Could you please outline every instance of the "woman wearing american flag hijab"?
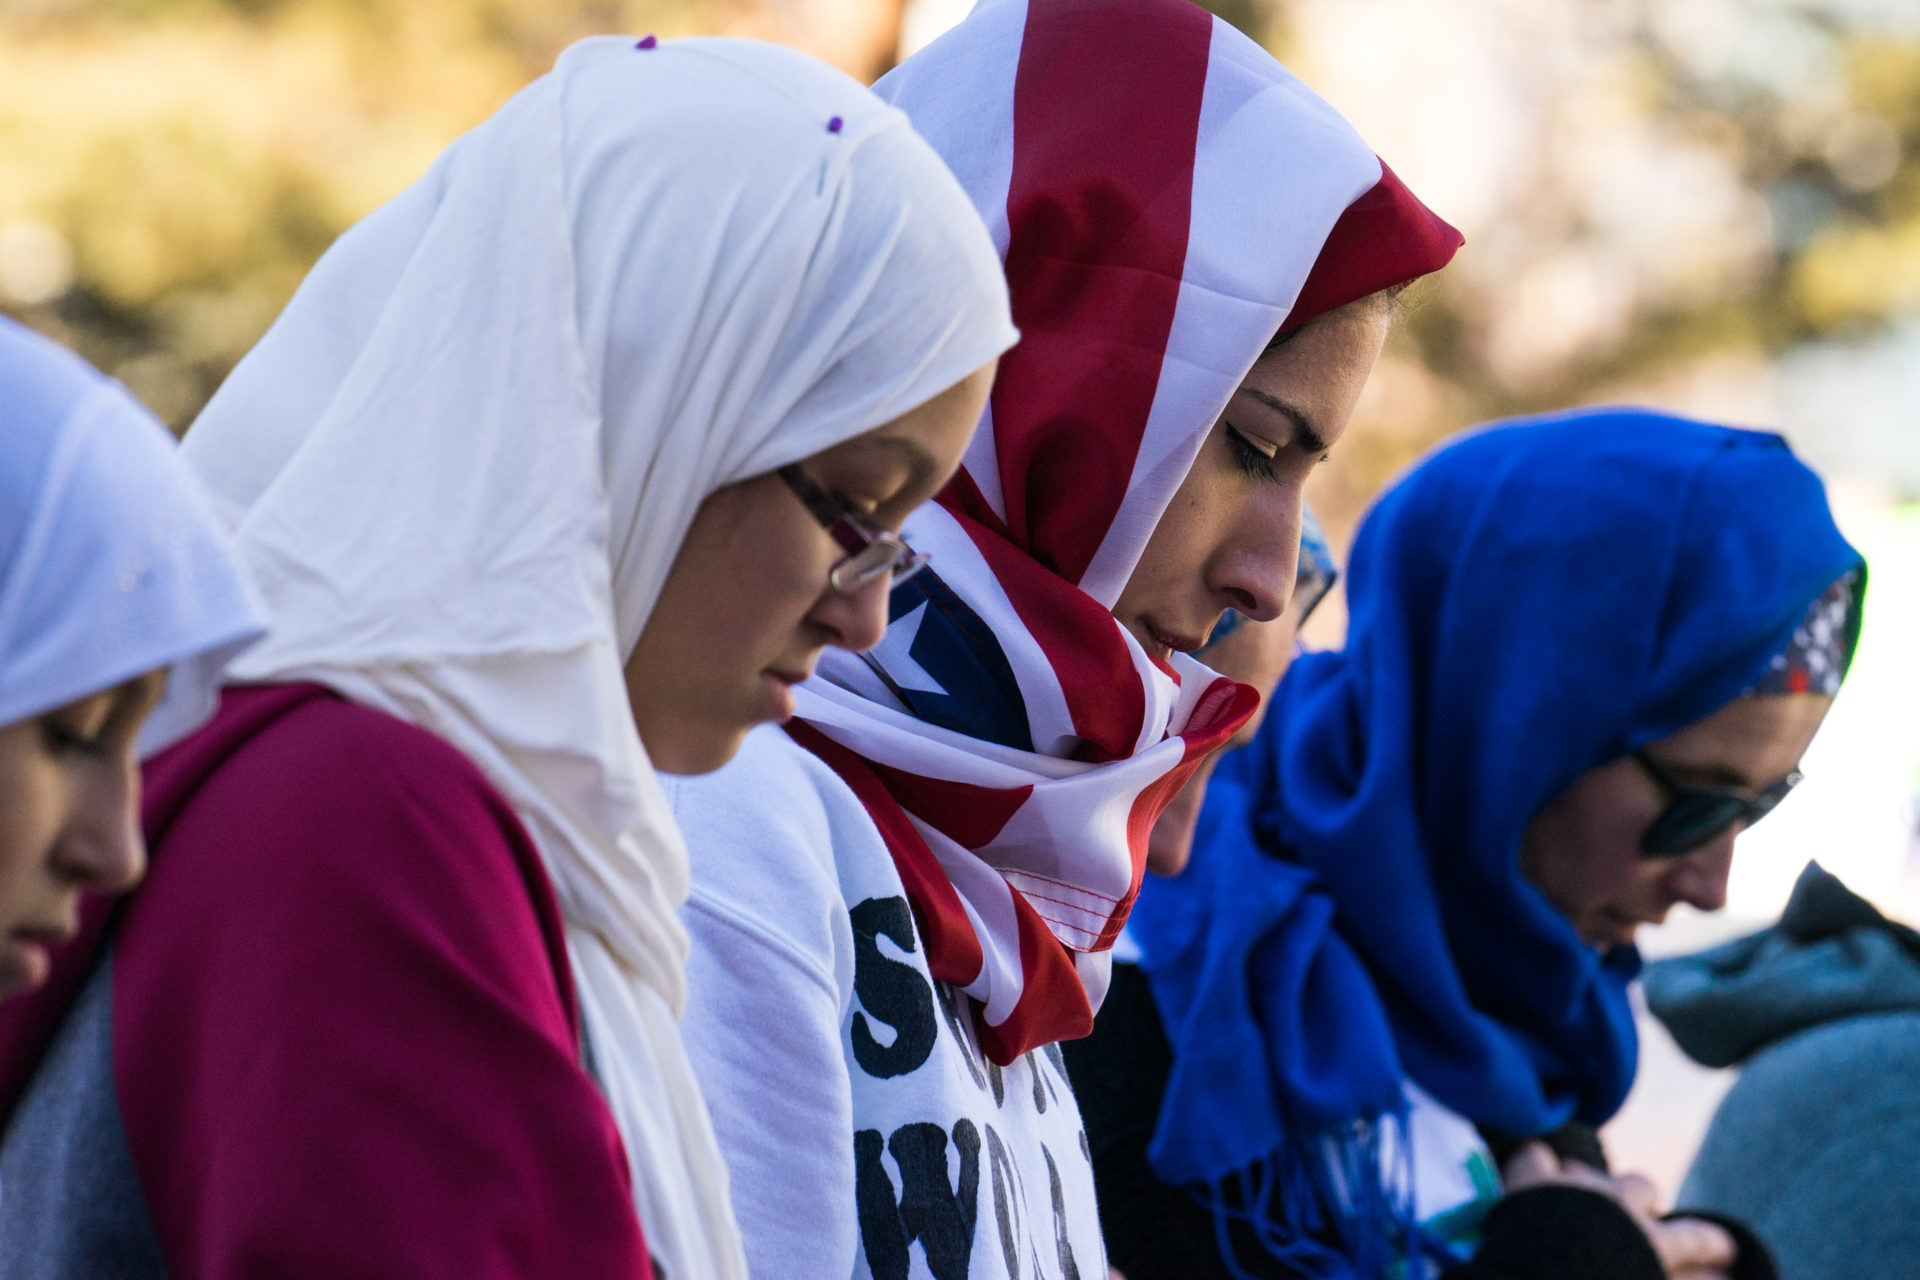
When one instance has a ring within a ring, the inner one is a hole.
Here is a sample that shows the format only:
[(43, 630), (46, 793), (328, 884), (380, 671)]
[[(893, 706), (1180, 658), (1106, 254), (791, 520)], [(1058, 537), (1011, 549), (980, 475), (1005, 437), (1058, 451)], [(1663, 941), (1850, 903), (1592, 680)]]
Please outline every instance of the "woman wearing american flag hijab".
[(1461, 239), (1403, 187), (1348, 124), (1247, 37), (1184, 0), (984, 0), (964, 22), (876, 85), (939, 151), (972, 197), (1000, 249), (1022, 340), (1005, 358), (958, 477), (903, 530), (931, 567), (893, 590), (887, 634), (869, 654), (827, 655), (796, 689), (792, 721), (752, 733), (732, 767), (669, 787), (692, 854), (690, 997), (685, 1032), (729, 1165), (734, 1205), (755, 1276), (1102, 1277), (1106, 1272), (1087, 1150), (1056, 1042), (1085, 1035), (1106, 987), (1110, 950), (1138, 890), (1154, 819), (1196, 766), (1248, 717), (1259, 695), (1192, 659), (1225, 609), (1268, 620), (1285, 609), (1295, 575), (1302, 483), (1343, 428), (1386, 336), (1391, 290), (1446, 263)]

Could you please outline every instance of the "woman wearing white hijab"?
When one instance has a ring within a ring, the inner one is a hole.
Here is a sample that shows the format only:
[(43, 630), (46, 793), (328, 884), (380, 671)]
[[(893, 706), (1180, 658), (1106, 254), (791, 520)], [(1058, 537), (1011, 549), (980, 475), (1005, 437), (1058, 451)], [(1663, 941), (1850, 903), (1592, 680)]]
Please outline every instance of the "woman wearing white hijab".
[(49, 973), (51, 951), (77, 932), (82, 891), (124, 891), (140, 876), (145, 861), (136, 821), (138, 752), (193, 728), (212, 707), (212, 680), (221, 663), (259, 634), (256, 609), (221, 543), (217, 525), (164, 429), (124, 391), (68, 352), (5, 317), (0, 319), (0, 998), (38, 987)]
[[(903, 117), (847, 78), (792, 51), (739, 41), (587, 40), (333, 248), (191, 432), (186, 454), (236, 523), (237, 542), (270, 607), (274, 636), (236, 674), (271, 687), (232, 692), (218, 721), (171, 758), (155, 873), (117, 931), (109, 1002), (115, 1098), (154, 1256), (174, 1276), (631, 1276), (734, 1277), (744, 1272), (724, 1171), (679, 1035), (688, 858), (652, 770), (717, 768), (752, 723), (783, 718), (823, 646), (868, 646), (882, 634), (888, 572), (911, 565), (892, 529), (946, 481), (979, 414), (996, 357), (1015, 340), (994, 248), (959, 186)], [(188, 867), (247, 896), (216, 923), (157, 923)], [(11, 1264), (13, 1216), (0, 1206), (0, 1265)]]

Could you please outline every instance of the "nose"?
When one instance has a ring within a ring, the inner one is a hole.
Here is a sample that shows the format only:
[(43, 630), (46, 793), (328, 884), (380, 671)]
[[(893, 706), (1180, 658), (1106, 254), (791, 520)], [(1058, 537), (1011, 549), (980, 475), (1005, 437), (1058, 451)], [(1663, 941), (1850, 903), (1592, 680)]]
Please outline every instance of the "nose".
[(139, 774), (130, 744), (123, 759), (110, 765), (102, 761), (100, 775), (93, 784), (78, 790), (76, 797), (77, 810), (55, 853), (57, 869), (73, 882), (98, 892), (117, 893), (134, 887), (145, 873), (146, 851), (138, 820)]
[(1725, 906), (1735, 838), (1740, 828), (1736, 826), (1723, 833), (1710, 843), (1679, 858), (1668, 877), (1668, 889), (1673, 898), (1704, 912), (1718, 911)]
[(1222, 604), (1256, 621), (1267, 622), (1281, 616), (1289, 604), (1298, 571), (1300, 534), (1302, 519), (1302, 494), (1291, 486), (1268, 501), (1251, 501), (1228, 527), (1224, 541), (1209, 565), (1208, 584)]
[(866, 651), (877, 645), (885, 634), (888, 621), (888, 601), (892, 579), (890, 574), (882, 574), (851, 593), (844, 593), (830, 588), (824, 592), (810, 615), (811, 619), (828, 633), (828, 644), (856, 652)]

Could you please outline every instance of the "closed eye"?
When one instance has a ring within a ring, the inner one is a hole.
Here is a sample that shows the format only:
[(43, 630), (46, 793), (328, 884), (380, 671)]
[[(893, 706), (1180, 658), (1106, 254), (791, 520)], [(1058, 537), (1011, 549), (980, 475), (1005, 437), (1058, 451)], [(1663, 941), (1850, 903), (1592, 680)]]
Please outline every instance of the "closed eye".
[(56, 757), (73, 756), (99, 756), (104, 754), (104, 744), (100, 738), (89, 738), (52, 719), (42, 719), (41, 727), (44, 746), (48, 753)]
[(827, 490), (830, 499), (838, 509), (840, 514), (863, 524), (870, 525), (874, 522), (880, 503), (870, 499), (864, 500), (855, 499), (837, 488), (831, 488)]
[(1257, 479), (1270, 480), (1275, 477), (1274, 461), (1279, 450), (1277, 445), (1251, 438), (1229, 423), (1225, 426), (1225, 434), (1234, 451), (1236, 463), (1244, 473)]
[(1293, 430), (1292, 444), (1321, 461), (1325, 461), (1330, 446), (1306, 413), (1295, 406), (1253, 387), (1242, 387), (1242, 392), (1282, 417), (1290, 424)]

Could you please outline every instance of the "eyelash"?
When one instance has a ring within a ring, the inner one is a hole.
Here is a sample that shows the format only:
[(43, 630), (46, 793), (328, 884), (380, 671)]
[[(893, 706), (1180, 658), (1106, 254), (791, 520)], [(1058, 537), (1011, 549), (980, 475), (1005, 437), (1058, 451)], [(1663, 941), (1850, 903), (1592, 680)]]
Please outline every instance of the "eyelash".
[(836, 488), (828, 491), (834, 500), (845, 511), (855, 519), (868, 527), (870, 531), (879, 529), (878, 518), (879, 504), (869, 500), (865, 501), (853, 499)]
[(1226, 427), (1226, 435), (1234, 449), (1236, 462), (1242, 471), (1250, 477), (1263, 480), (1275, 479), (1274, 458), (1253, 445), (1247, 437), (1229, 423)]
[(103, 753), (104, 745), (101, 740), (85, 738), (54, 722), (48, 721), (42, 723), (43, 739), (50, 753), (59, 756), (74, 754), (88, 756), (98, 756)]

